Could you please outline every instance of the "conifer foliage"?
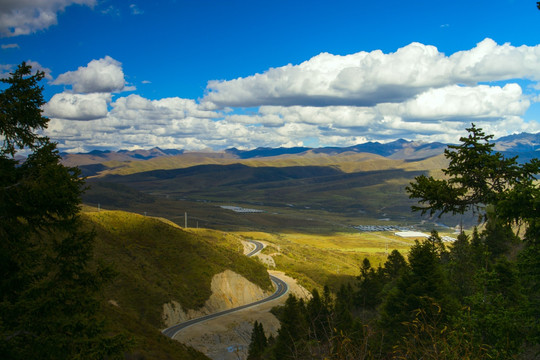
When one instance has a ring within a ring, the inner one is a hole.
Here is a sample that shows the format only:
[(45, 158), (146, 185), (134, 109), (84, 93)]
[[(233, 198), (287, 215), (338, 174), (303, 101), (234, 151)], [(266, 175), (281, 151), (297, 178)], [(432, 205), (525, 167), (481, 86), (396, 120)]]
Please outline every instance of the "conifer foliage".
[[(414, 206), (412, 210), (439, 215), (446, 213), (461, 214), (469, 210), (476, 212), (483, 221), (488, 205), (496, 206), (506, 199), (513, 198), (515, 189), (521, 191), (534, 189), (535, 175), (539, 173), (540, 163), (536, 158), (525, 164), (518, 164), (517, 157), (505, 158), (501, 153), (493, 151), (495, 144), (490, 141), (494, 135), (487, 135), (479, 128), (472, 124), (471, 128), (466, 129), (470, 134), (466, 137), (460, 137), (461, 145), (450, 145), (445, 151), (445, 156), (450, 162), (448, 168), (442, 170), (448, 179), (437, 179), (423, 175), (416, 177), (414, 182), (407, 187), (410, 197), (417, 199), (424, 206)], [(509, 218), (513, 218), (512, 213), (518, 214), (522, 213), (518, 208), (514, 208), (504, 214)]]
[(481, 359), (540, 359), (540, 227), (538, 174), (539, 162), (535, 158), (527, 163), (518, 163), (516, 158), (505, 159), (502, 155), (493, 151), (493, 145), (481, 129), (473, 125), (460, 145), (451, 146), (446, 155), (451, 161), (444, 180), (420, 175), (408, 188), (411, 197), (419, 199), (421, 205), (413, 209), (430, 214), (475, 212), (483, 223), (481, 230), (474, 228), (471, 234), (461, 233), (453, 244), (447, 247), (435, 230), (428, 239), (411, 246), (407, 259), (396, 250), (392, 251), (384, 265), (376, 268), (366, 258), (359, 265), (357, 282), (342, 286), (333, 296), (325, 289), (324, 302), (315, 289), (307, 303), (291, 296), (277, 313), (282, 325), (275, 342), (262, 354), (262, 359), (430, 359), (436, 360)]
[(265, 350), (268, 346), (268, 342), (266, 337), (262, 323), (255, 321), (254, 326), (252, 331), (251, 340), (249, 348), (249, 353), (248, 360), (258, 360), (262, 359), (262, 356)]
[[(0, 139), (2, 143), (0, 150), (0, 355), (8, 359), (96, 359), (122, 357), (125, 342), (121, 336), (108, 336), (98, 311), (100, 306), (98, 295), (102, 285), (112, 274), (107, 268), (93, 265), (92, 256), (93, 234), (81, 230), (78, 214), (84, 183), (77, 168), (63, 166), (55, 143), (39, 133), (47, 127), (48, 119), (41, 115), (41, 107), (44, 102), (39, 82), (45, 75), (41, 72), (32, 74), (30, 66), (22, 62), (9, 78), (1, 80), (5, 87), (0, 90)], [(25, 161), (20, 162), (14, 158), (23, 149), (28, 155)]]

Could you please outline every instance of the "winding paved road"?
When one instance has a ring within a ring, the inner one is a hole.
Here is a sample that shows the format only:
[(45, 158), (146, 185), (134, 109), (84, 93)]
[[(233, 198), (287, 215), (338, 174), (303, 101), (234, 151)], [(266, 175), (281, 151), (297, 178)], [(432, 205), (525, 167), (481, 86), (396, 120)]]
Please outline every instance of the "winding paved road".
[[(241, 310), (262, 304), (279, 298), (287, 293), (289, 289), (287, 284), (282, 280), (272, 275), (269, 275), (272, 281), (276, 286), (276, 290), (273, 294), (266, 298), (255, 302), (219, 312), (217, 313), (207, 315), (186, 321), (162, 330), (163, 334), (171, 338), (173, 338), (180, 331), (192, 325), (202, 322)], [(246, 255), (250, 257), (255, 255), (263, 249), (263, 244), (257, 241), (250, 240), (255, 246), (254, 250)]]
[(261, 243), (257, 241), (251, 240), (249, 240), (249, 242), (255, 245), (255, 249), (248, 253), (246, 256), (251, 257), (255, 255), (261, 251), (264, 247), (265, 246)]

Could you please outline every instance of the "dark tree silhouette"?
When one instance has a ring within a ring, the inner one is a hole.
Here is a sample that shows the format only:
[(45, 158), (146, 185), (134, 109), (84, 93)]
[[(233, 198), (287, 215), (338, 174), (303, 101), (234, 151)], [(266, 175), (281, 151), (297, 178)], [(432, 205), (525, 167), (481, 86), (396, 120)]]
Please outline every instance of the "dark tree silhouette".
[[(16, 359), (97, 359), (122, 357), (125, 342), (121, 336), (109, 336), (99, 315), (100, 300), (98, 296), (100, 289), (111, 273), (105, 268), (92, 265), (93, 234), (82, 230), (78, 215), (84, 183), (77, 168), (66, 167), (60, 163), (60, 156), (55, 144), (39, 133), (47, 126), (48, 119), (42, 116), (41, 107), (44, 102), (39, 81), (45, 76), (41, 71), (32, 75), (30, 66), (22, 62), (9, 78), (0, 81), (8, 86), (0, 91), (0, 137), (3, 141), (0, 151), (0, 352), (3, 358)], [(26, 160), (21, 164), (14, 158), (20, 148), (30, 152)]]

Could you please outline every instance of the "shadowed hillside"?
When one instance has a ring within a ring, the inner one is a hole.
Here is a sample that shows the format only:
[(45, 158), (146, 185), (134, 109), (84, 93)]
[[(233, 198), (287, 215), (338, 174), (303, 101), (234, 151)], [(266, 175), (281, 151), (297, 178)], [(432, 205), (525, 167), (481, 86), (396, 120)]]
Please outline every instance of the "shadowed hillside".
[[(344, 216), (391, 217), (410, 217), (409, 210), (412, 203), (405, 194), (404, 188), (413, 177), (423, 173), (419, 171), (405, 171), (401, 169), (391, 169), (380, 171), (367, 171), (347, 173), (332, 167), (297, 166), (293, 167), (250, 167), (239, 164), (232, 165), (204, 165), (181, 169), (152, 171), (123, 176), (108, 176), (98, 180), (111, 183), (124, 185), (155, 197), (183, 201), (206, 201), (215, 205), (233, 203), (248, 207), (252, 206), (269, 212), (282, 211), (286, 209), (302, 209), (306, 211), (327, 211)], [(105, 199), (113, 193), (100, 195), (90, 190), (84, 201), (95, 204), (98, 199)], [(126, 189), (129, 198), (136, 197), (141, 201), (148, 201), (146, 196), (135, 196), (132, 191)], [(115, 185), (101, 185), (98, 181), (95, 186), (95, 190), (111, 188)], [(155, 204), (148, 204), (149, 211), (155, 211)], [(120, 202), (125, 204), (128, 200), (120, 200), (114, 206), (120, 206)], [(90, 181), (91, 185), (98, 179)]]
[[(105, 175), (89, 179), (90, 189), (84, 197), (85, 203), (96, 206), (100, 204), (108, 208), (122, 209), (170, 218), (183, 225), (185, 212), (202, 227), (221, 229), (261, 229), (267, 231), (301, 231), (313, 232), (343, 231), (343, 227), (370, 222), (383, 218), (402, 223), (415, 222), (422, 220), (417, 214), (411, 214), (410, 207), (415, 203), (407, 197), (404, 189), (415, 176), (424, 173), (437, 173), (446, 163), (442, 155), (418, 161), (393, 160), (370, 154), (355, 154), (345, 153), (338, 156), (310, 153), (301, 157), (291, 156), (245, 160), (241, 163), (227, 164), (207, 164), (171, 169), (162, 169), (122, 175)], [(218, 207), (221, 205), (235, 205), (265, 211), (256, 215), (239, 215)], [(450, 225), (454, 226), (461, 220), (452, 220)]]

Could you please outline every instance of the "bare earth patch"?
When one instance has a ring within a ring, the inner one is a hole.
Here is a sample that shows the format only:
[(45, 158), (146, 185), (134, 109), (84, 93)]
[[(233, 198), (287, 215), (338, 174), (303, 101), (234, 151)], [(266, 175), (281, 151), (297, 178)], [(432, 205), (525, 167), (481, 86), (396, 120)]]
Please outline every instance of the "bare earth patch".
[[(262, 323), (267, 335), (272, 335), (276, 336), (279, 328), (279, 322), (275, 316), (269, 312), (275, 306), (281, 305), (285, 302), (288, 294), (280, 298), (258, 306), (242, 310), (200, 323), (189, 327), (179, 332), (174, 338), (176, 340), (193, 347), (202, 352), (212, 359), (219, 360), (246, 359), (248, 354), (248, 349), (254, 321)], [(289, 292), (298, 297), (306, 298), (310, 295), (308, 291), (297, 284), (295, 280), (281, 272), (275, 271), (269, 271), (269, 273), (285, 281), (289, 287)]]
[(170, 302), (163, 305), (163, 309), (162, 316), (164, 324), (168, 327), (195, 318), (233, 308), (261, 300), (271, 295), (271, 292), (264, 291), (259, 287), (252, 283), (242, 276), (230, 270), (227, 270), (223, 272), (215, 275), (212, 280), (211, 285), (212, 294), (201, 309), (184, 311), (179, 303), (175, 301)]

